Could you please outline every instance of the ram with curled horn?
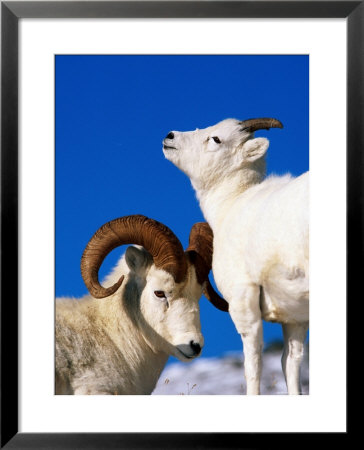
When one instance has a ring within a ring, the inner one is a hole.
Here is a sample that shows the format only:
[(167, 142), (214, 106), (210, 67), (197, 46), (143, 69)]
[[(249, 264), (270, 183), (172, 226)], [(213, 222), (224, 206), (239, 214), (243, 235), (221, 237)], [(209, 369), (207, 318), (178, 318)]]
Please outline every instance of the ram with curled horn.
[[(200, 354), (204, 343), (201, 331), (198, 302), (204, 288), (220, 299), (216, 307), (224, 305), (224, 300), (211, 290), (208, 277), (211, 266), (211, 229), (209, 237), (210, 242), (195, 232), (201, 227), (208, 231), (208, 225), (196, 224), (191, 231), (189, 247), (185, 253), (179, 240), (170, 229), (161, 223), (141, 215), (135, 215), (118, 218), (103, 225), (90, 240), (86, 247), (81, 260), (81, 273), (90, 294), (81, 299), (56, 299), (56, 394), (150, 394), (153, 390), (169, 356), (173, 355), (182, 361), (191, 361)], [(117, 246), (132, 244), (103, 283), (106, 287), (100, 284), (98, 274), (101, 265), (106, 256)]]

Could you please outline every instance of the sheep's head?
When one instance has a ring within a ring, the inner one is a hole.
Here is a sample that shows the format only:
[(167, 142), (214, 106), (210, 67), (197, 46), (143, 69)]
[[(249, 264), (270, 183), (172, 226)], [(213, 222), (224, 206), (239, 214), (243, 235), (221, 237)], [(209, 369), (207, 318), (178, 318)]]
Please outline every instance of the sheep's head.
[(226, 311), (228, 304), (214, 292), (208, 279), (208, 274), (211, 268), (212, 252), (212, 232), (207, 223), (195, 224), (191, 231), (189, 248), (185, 252), (180, 242), (170, 229), (159, 222), (140, 215), (122, 217), (109, 222), (101, 227), (89, 241), (81, 260), (81, 272), (86, 285), (93, 296), (97, 298), (107, 297), (115, 294), (123, 282), (123, 276), (109, 288), (102, 287), (98, 280), (98, 272), (103, 260), (110, 251), (123, 244), (136, 244), (141, 247), (128, 247), (124, 258), (129, 270), (128, 277), (123, 294), (123, 302), (138, 303), (137, 320), (147, 341), (153, 348), (175, 356), (184, 361), (190, 360), (199, 354), (203, 345), (199, 315), (199, 299), (204, 289), (206, 295), (215, 306)]
[[(170, 131), (163, 141), (163, 150), (165, 157), (186, 173), (194, 184), (209, 184), (220, 177), (245, 167), (259, 164), (268, 149), (269, 141), (264, 138), (254, 138), (254, 132), (260, 129), (268, 129), (274, 127), (282, 128), (283, 126), (278, 120), (269, 118), (242, 120), (226, 119), (213, 126), (203, 129), (198, 129), (194, 131), (184, 132)], [(264, 163), (261, 169), (264, 173)]]

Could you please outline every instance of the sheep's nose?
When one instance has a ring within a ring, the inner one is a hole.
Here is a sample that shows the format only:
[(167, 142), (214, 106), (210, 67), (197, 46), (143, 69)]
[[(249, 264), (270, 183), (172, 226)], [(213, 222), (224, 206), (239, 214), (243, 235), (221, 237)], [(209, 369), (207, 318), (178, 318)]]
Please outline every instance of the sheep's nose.
[(169, 132), (166, 137), (166, 139), (172, 139), (170, 140), (174, 139), (174, 133), (173, 132)]
[(195, 355), (198, 355), (201, 351), (201, 347), (199, 343), (192, 341), (190, 341), (190, 346), (192, 349)]

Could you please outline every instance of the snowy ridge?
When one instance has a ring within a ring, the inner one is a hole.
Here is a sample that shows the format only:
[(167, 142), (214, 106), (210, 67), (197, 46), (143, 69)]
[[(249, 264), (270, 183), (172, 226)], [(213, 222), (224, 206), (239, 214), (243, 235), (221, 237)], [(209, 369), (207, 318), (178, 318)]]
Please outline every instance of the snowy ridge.
[[(220, 358), (199, 358), (189, 364), (177, 362), (166, 366), (152, 395), (240, 395), (246, 393), (246, 386), (243, 371), (244, 366), (242, 353), (230, 353)], [(263, 352), (263, 365), (261, 385), (261, 395), (287, 395), (287, 390), (281, 366), (281, 358), (282, 350), (279, 345), (275, 344)], [(302, 393), (307, 395), (309, 391), (309, 356), (308, 347), (306, 347), (301, 369)]]

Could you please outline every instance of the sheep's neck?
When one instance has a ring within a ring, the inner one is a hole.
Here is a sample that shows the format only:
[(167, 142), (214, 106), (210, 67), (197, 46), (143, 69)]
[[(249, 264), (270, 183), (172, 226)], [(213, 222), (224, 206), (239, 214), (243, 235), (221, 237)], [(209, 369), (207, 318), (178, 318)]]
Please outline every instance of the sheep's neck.
[[(168, 359), (168, 355), (162, 352), (156, 352), (149, 344), (141, 333), (137, 331), (136, 324), (132, 318), (124, 308), (120, 308), (120, 301), (119, 296), (114, 296), (108, 300), (104, 300), (101, 308), (104, 321), (103, 327), (107, 330), (109, 336), (120, 351), (121, 359), (121, 364), (130, 367), (130, 373), (133, 373), (132, 382), (133, 386), (127, 388), (128, 392), (136, 389), (135, 393), (142, 394), (151, 394)], [(139, 387), (143, 388), (143, 392), (139, 392)], [(120, 330), (121, 326), (123, 330)]]
[(203, 185), (200, 183), (195, 183), (191, 180), (193, 186), (196, 191), (196, 195), (199, 201), (201, 209), (205, 218), (212, 228), (218, 227), (219, 223), (230, 209), (238, 197), (251, 187), (261, 182), (264, 177), (263, 172), (248, 168), (244, 168), (227, 175), (226, 177), (222, 176), (218, 179), (216, 179), (214, 185)]

